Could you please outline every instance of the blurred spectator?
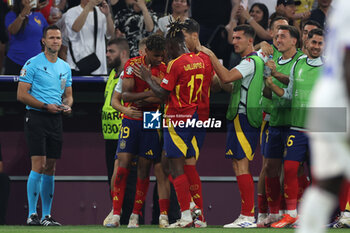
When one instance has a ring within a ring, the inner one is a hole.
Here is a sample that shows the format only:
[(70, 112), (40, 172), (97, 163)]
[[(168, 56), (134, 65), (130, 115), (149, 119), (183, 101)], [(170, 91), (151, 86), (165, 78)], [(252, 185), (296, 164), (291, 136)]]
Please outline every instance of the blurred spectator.
[(19, 0), (15, 2), (12, 10), (6, 15), (5, 21), (5, 25), (9, 33), (9, 49), (8, 49), (5, 67), (5, 74), (9, 74), (18, 75), (22, 67), (27, 60), (32, 57), (40, 53), (42, 49), (40, 41), (41, 41), (43, 30), (48, 25), (43, 15), (39, 12), (33, 11), (32, 7), (29, 0)]
[(65, 6), (66, 0), (46, 0), (47, 3), (48, 4), (39, 11), (42, 13), (49, 24), (55, 24), (62, 16), (62, 10), (63, 10)]
[(169, 23), (175, 21), (175, 19), (180, 18), (183, 23), (188, 17), (188, 12), (190, 5), (190, 1), (188, 0), (173, 0), (171, 6), (172, 10), (172, 14), (163, 17), (158, 20), (158, 27), (159, 27), (158, 31), (162, 33), (165, 37), (168, 30), (168, 27)]
[(151, 0), (150, 9), (157, 14), (157, 16), (161, 17), (165, 16), (169, 14), (171, 14), (171, 1), (169, 0)]
[(300, 19), (303, 20), (308, 19), (310, 16), (310, 11), (308, 11), (296, 14), (296, 6), (300, 6), (301, 5), (301, 1), (297, 0), (298, 1), (292, 0), (277, 0), (276, 11), (275, 13), (270, 16), (271, 20), (277, 16), (281, 16), (286, 17), (289, 21), (289, 25), (296, 26), (299, 30), (299, 24), (298, 26), (299, 21), (295, 21)]
[(126, 4), (124, 0), (121, 1), (117, 0), (110, 0), (110, 2), (112, 10), (113, 15), (116, 16), (119, 11), (126, 8)]
[(269, 13), (268, 9), (265, 4), (259, 3), (254, 3), (250, 9), (249, 14), (248, 11), (242, 6), (240, 6), (238, 11), (237, 13), (238, 15), (241, 19), (241, 23), (243, 23), (250, 24), (254, 29), (256, 33), (256, 36), (254, 41), (254, 45), (261, 42), (262, 41), (266, 40), (270, 40), (272, 39), (268, 31), (267, 32), (268, 26)]
[(333, 0), (318, 0), (318, 8), (311, 11), (311, 15), (309, 19), (318, 22), (324, 29), (325, 21), (326, 23), (326, 18), (328, 14), (328, 9), (329, 11), (332, 1)]
[(5, 46), (8, 40), (8, 39), (4, 22), (5, 20), (5, 15), (8, 13), (9, 9), (6, 3), (5, 2), (0, 0), (0, 74), (2, 74), (3, 64), (4, 64), (5, 50)]
[(138, 44), (141, 39), (148, 36), (157, 31), (158, 27), (157, 22), (157, 18), (156, 14), (148, 9), (146, 5), (145, 0), (125, 0), (127, 8), (119, 11), (115, 16), (115, 20), (116, 36), (118, 37), (125, 36), (128, 41), (130, 49), (130, 57), (138, 56)]
[[(86, 75), (106, 75), (107, 71), (106, 58), (105, 53), (106, 49), (105, 36), (110, 39), (114, 34), (114, 30), (112, 17), (107, 3), (103, 0), (81, 0), (81, 4), (68, 10), (65, 16), (66, 30), (67, 36), (72, 48), (68, 50), (67, 61), (71, 67), (73, 76)], [(100, 62), (100, 66), (94, 70), (89, 72), (82, 70), (81, 72), (76, 64), (83, 59), (93, 54), (94, 52)], [(97, 24), (97, 35), (95, 41), (94, 30), (95, 24)], [(96, 11), (97, 18), (97, 22), (95, 22), (94, 15)], [(73, 58), (71, 52), (73, 52)]]
[(201, 44), (206, 45), (208, 41), (215, 31), (220, 27), (227, 24), (230, 19), (231, 5), (231, 1), (233, 2), (236, 0), (222, 0), (213, 2), (212, 0), (192, 0), (192, 7), (191, 5), (192, 13), (192, 18), (196, 20), (200, 25), (200, 40)]
[(2, 156), (1, 151), (1, 143), (0, 145), (0, 225), (4, 225), (5, 224), (6, 214), (7, 207), (10, 189), (10, 181), (8, 175), (4, 173), (3, 168)]
[(248, 8), (251, 9), (252, 5), (254, 5), (256, 3), (262, 3), (267, 6), (269, 12), (269, 16), (273, 13), (275, 12), (276, 5), (276, 1), (274, 0), (249, 0), (248, 3)]

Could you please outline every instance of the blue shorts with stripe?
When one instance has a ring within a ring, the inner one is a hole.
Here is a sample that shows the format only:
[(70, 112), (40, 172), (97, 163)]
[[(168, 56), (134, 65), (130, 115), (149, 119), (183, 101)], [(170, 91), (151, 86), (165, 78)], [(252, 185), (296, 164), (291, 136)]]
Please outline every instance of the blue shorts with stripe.
[(266, 145), (265, 145), (263, 154), (265, 158), (276, 159), (283, 159), (283, 157), (285, 149), (287, 136), (289, 131), (289, 127), (285, 126), (269, 126), (268, 129), (268, 133), (266, 139)]
[[(196, 156), (196, 159), (199, 155), (199, 147), (197, 143), (196, 134), (197, 128), (185, 127), (167, 127), (169, 128), (164, 128), (163, 132), (164, 140), (164, 149), (166, 152), (166, 157), (170, 158), (191, 157)], [(192, 118), (198, 119), (197, 113), (195, 113)]]
[(309, 153), (309, 139), (306, 133), (301, 131), (290, 129), (288, 133), (286, 145), (286, 149), (287, 151), (284, 160), (288, 160), (302, 162), (306, 161)]
[(265, 121), (265, 119), (262, 123), (260, 131), (260, 143), (261, 153), (263, 156), (264, 152), (266, 145), (266, 141), (268, 133), (269, 121)]
[[(194, 137), (195, 138), (198, 148), (199, 152), (200, 152), (201, 149), (204, 143), (204, 141), (206, 134), (206, 129), (204, 128), (197, 128), (196, 130), (195, 128)], [(199, 153), (191, 153), (193, 154), (187, 154), (186, 158), (194, 157), (194, 155), (197, 161), (199, 157)]]
[(246, 157), (251, 161), (254, 157), (255, 150), (257, 146), (259, 139), (259, 128), (252, 127), (249, 123), (246, 114), (238, 114), (233, 121), (227, 121), (226, 152), (225, 157), (229, 159), (236, 159), (240, 160)]
[(149, 159), (157, 159), (161, 157), (161, 147), (160, 138), (158, 130), (154, 129), (143, 129), (143, 122), (138, 120), (133, 120), (124, 118), (122, 121), (122, 126), (120, 130), (119, 138), (118, 143), (117, 153), (126, 152), (124, 153), (129, 153), (143, 157)]

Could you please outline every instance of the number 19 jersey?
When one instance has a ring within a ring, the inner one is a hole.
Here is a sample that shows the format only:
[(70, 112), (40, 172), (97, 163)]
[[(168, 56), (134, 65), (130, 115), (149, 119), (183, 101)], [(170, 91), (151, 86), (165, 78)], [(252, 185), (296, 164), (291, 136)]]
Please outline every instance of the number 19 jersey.
[(169, 62), (166, 74), (160, 86), (170, 92), (165, 109), (165, 118), (175, 121), (191, 119), (193, 115), (196, 111), (198, 106), (197, 100), (199, 100), (201, 94), (205, 70), (204, 67), (204, 63), (202, 59), (193, 53), (181, 54), (178, 58), (177, 58)]

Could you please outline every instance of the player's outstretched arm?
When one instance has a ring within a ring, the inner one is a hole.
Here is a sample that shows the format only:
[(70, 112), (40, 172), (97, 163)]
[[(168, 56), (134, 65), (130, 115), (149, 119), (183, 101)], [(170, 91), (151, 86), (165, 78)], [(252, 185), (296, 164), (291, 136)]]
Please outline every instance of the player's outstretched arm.
[(141, 65), (140, 68), (140, 74), (142, 79), (149, 84), (150, 87), (154, 94), (163, 101), (165, 101), (167, 98), (169, 94), (169, 91), (166, 90), (159, 85), (156, 81), (152, 79), (152, 76), (150, 70), (143, 65)]
[(214, 53), (209, 49), (203, 46), (201, 46), (200, 48), (199, 46), (199, 51), (201, 51), (205, 53), (209, 56), (215, 71), (220, 79), (224, 84), (228, 83), (233, 82), (242, 78), (242, 74), (236, 69), (234, 68), (229, 71), (229, 70), (224, 67)]

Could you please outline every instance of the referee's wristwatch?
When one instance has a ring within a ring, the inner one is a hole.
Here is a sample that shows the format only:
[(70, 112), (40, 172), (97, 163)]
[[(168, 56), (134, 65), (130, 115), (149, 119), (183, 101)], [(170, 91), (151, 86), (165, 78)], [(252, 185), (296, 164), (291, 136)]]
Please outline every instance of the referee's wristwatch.
[(48, 104), (46, 103), (44, 103), (42, 107), (42, 109), (47, 110), (48, 108)]

